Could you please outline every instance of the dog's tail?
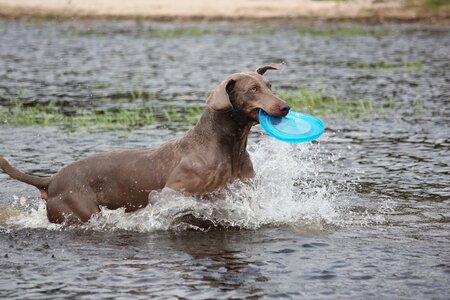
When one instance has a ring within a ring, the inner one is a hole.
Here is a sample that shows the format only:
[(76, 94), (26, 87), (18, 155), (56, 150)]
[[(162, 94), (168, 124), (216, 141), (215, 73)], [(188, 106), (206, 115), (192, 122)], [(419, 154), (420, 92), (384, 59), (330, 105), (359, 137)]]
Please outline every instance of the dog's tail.
[(0, 168), (9, 175), (13, 178), (36, 187), (41, 191), (42, 198), (46, 199), (47, 194), (47, 190), (51, 180), (51, 177), (40, 177), (27, 174), (20, 171), (12, 166), (7, 160), (0, 156)]

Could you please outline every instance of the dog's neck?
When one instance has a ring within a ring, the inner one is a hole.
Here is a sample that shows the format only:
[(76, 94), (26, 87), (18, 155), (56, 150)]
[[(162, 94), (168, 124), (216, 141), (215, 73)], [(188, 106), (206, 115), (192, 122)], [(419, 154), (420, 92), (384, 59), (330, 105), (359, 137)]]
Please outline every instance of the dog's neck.
[(252, 126), (254, 125), (246, 115), (241, 111), (234, 110), (229, 112), (217, 112), (207, 106), (196, 126), (191, 131), (196, 134), (208, 137), (208, 139), (213, 140), (224, 146), (237, 144), (241, 145), (245, 149), (249, 132)]
[(242, 165), (245, 165), (249, 159), (246, 149), (248, 136), (251, 128), (254, 124), (242, 111), (236, 110), (228, 112), (217, 112), (207, 106), (197, 125), (187, 134), (196, 136), (199, 140), (203, 140), (206, 144), (213, 143), (217, 144), (221, 146), (220, 150), (229, 161), (234, 172), (238, 172)]

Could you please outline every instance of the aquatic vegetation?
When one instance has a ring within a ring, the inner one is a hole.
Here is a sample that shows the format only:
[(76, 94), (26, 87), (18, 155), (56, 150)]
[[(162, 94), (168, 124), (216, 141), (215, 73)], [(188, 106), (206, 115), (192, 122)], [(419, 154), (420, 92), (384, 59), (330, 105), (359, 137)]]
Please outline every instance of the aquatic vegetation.
[(85, 27), (81, 28), (72, 28), (62, 32), (63, 35), (70, 38), (96, 38), (116, 36), (118, 35), (129, 36), (136, 38), (144, 38), (153, 39), (202, 37), (202, 36), (214, 34), (216, 36), (270, 36), (279, 33), (310, 35), (322, 37), (383, 36), (393, 34), (388, 29), (378, 27), (340, 26), (320, 25), (322, 26), (304, 25), (285, 25), (263, 24), (247, 25), (239, 27), (229, 27), (215, 28), (204, 26), (175, 26), (171, 27), (159, 26), (154, 26), (148, 27), (141, 25), (136, 28), (126, 29), (108, 28), (110, 29)]
[(171, 38), (192, 37), (196, 37), (203, 36), (210, 33), (209, 29), (194, 26), (188, 27), (172, 27), (168, 28), (162, 27), (153, 27), (136, 31), (117, 30), (113, 30), (105, 31), (102, 29), (89, 28), (75, 29), (68, 30), (63, 32), (64, 36), (72, 38), (79, 37), (84, 37), (95, 38), (102, 37), (119, 35), (123, 35), (134, 36), (138, 38)]
[(136, 29), (115, 29), (93, 28), (89, 27), (83, 28), (72, 28), (62, 32), (63, 35), (70, 38), (97, 38), (115, 36), (119, 35), (130, 36), (137, 38), (160, 39), (168, 38), (199, 37), (212, 34), (216, 36), (270, 36), (279, 33), (310, 35), (322, 37), (382, 36), (391, 35), (392, 32), (384, 28), (378, 28), (351, 26), (334, 26), (324, 25), (320, 26), (304, 25), (277, 25), (257, 24), (257, 25), (237, 27), (212, 28), (204, 26), (176, 26), (172, 27), (156, 26), (147, 27), (141, 26)]
[(271, 25), (260, 25), (253, 28), (252, 29), (252, 34), (255, 35), (272, 35), (279, 31), (281, 31), (282, 30)]
[(366, 27), (340, 27), (332, 26), (320, 27), (316, 28), (314, 27), (300, 26), (295, 28), (295, 32), (302, 34), (307, 34), (316, 36), (327, 37), (341, 37), (364, 36), (385, 36), (390, 34), (390, 32), (384, 29), (375, 29), (371, 30)]
[(95, 31), (89, 28), (87, 29), (77, 29), (69, 30), (62, 32), (63, 36), (70, 38), (77, 38), (84, 37), (95, 38), (104, 37), (108, 36), (108, 33), (99, 31)]
[[(118, 106), (106, 109), (95, 109), (87, 107), (79, 108), (72, 106), (64, 106), (51, 103), (39, 103), (31, 105), (25, 105), (23, 100), (19, 97), (11, 97), (9, 106), (0, 106), (0, 124), (14, 126), (57, 126), (69, 132), (78, 131), (107, 131), (132, 130), (153, 125), (159, 126), (188, 127), (195, 125), (203, 111), (203, 106), (192, 105), (160, 107), (153, 104), (154, 93), (141, 91), (134, 91), (116, 95), (119, 98), (124, 97), (137, 105), (132, 108), (126, 108)], [(301, 87), (291, 90), (280, 90), (276, 92), (278, 96), (289, 103), (293, 110), (324, 117), (331, 117), (346, 119), (366, 118), (373, 114), (382, 114), (395, 108), (395, 100), (390, 97), (384, 105), (376, 105), (370, 100), (363, 100), (354, 98), (342, 99), (329, 94), (325, 90)], [(114, 96), (104, 101), (118, 101)], [(423, 102), (417, 102), (422, 108), (418, 110), (423, 112)]]
[(100, 81), (98, 82), (94, 82), (91, 86), (92, 89), (103, 89), (107, 88), (111, 86), (111, 84), (107, 82)]
[(390, 63), (383, 61), (376, 61), (368, 63), (369, 62), (360, 61), (350, 64), (351, 68), (356, 69), (418, 69), (422, 68), (422, 63), (419, 61), (414, 61), (412, 62), (404, 60), (400, 63)]
[(210, 31), (204, 28), (196, 27), (178, 27), (174, 28), (157, 28), (148, 32), (143, 35), (143, 37), (152, 38), (169, 38), (190, 37), (198, 37), (203, 36), (210, 33)]
[(246, 35), (258, 36), (265, 35), (270, 36), (279, 33), (295, 34), (310, 35), (322, 37), (340, 37), (363, 36), (384, 36), (392, 34), (392, 32), (386, 29), (380, 28), (361, 27), (353, 26), (337, 26), (323, 25), (319, 26), (307, 25), (289, 25), (257, 24), (259, 25), (230, 30), (222, 32), (213, 32), (216, 34), (222, 34), (230, 36), (237, 35), (241, 36)]
[[(324, 117), (332, 117), (344, 119), (350, 119), (365, 118), (372, 114), (381, 114), (385, 112), (385, 107), (374, 105), (373, 101), (369, 100), (363, 100), (354, 98), (344, 99), (337, 98), (336, 96), (329, 96), (324, 90), (316, 89), (310, 89), (303, 87), (293, 90), (282, 90), (277, 93), (281, 98), (289, 103), (293, 110)], [(391, 109), (395, 107), (393, 101), (386, 107)]]
[(87, 108), (82, 108), (75, 111), (73, 107), (61, 106), (52, 103), (44, 104), (39, 103), (32, 106), (23, 104), (25, 103), (18, 98), (14, 98), (10, 105), (5, 107), (0, 106), (0, 124), (16, 126), (58, 126), (69, 132), (78, 131), (106, 131), (131, 130), (157, 124), (172, 124), (178, 126), (191, 126), (195, 124), (202, 112), (202, 108), (198, 107), (172, 107), (156, 109), (150, 101), (146, 101), (141, 105), (134, 109), (126, 108), (116, 107), (105, 110), (94, 110)]

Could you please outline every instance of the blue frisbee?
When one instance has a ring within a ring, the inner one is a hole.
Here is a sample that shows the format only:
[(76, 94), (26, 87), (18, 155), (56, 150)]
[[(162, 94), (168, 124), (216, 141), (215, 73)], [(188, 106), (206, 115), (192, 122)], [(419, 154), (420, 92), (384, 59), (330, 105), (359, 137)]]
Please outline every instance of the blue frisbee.
[(271, 116), (261, 109), (260, 108), (258, 117), (262, 128), (271, 136), (282, 141), (292, 143), (298, 143), (311, 141), (320, 137), (325, 129), (324, 123), (320, 119), (310, 115), (291, 111), (285, 117), (279, 117)]

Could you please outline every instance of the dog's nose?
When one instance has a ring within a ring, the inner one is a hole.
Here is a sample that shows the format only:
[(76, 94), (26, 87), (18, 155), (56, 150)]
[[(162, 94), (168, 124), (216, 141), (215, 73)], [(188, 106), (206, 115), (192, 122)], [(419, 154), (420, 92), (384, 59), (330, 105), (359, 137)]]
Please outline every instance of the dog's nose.
[(290, 109), (290, 106), (286, 104), (281, 104), (280, 107), (280, 111), (285, 115), (287, 115)]

